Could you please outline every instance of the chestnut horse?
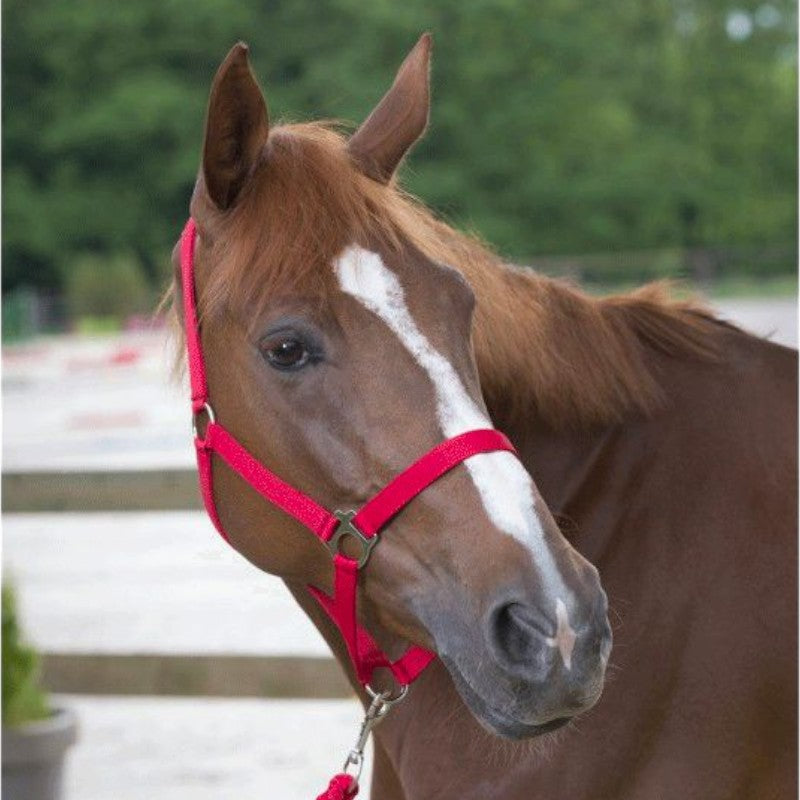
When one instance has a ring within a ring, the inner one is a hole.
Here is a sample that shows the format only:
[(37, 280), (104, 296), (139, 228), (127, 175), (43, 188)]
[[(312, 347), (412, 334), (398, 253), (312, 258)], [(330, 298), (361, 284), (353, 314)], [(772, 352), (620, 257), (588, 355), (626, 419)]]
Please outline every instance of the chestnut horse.
[[(659, 286), (603, 299), (503, 262), (477, 241), (446, 226), (397, 187), (395, 170), (428, 123), (430, 39), (425, 35), (406, 59), (387, 95), (351, 137), (324, 123), (272, 126), (243, 44), (235, 46), (219, 69), (211, 90), (201, 168), (190, 207), (197, 225), (196, 280), (209, 385), (218, 417), (262, 463), (329, 508), (355, 507), (437, 442), (467, 428), (497, 426), (511, 438), (519, 452), (474, 455), (419, 496), (390, 525), (359, 580), (359, 619), (389, 655), (417, 643), (439, 655), (375, 734), (373, 800), (532, 800), (793, 798), (796, 794), (796, 353), (726, 326), (693, 301), (672, 302)], [(360, 693), (338, 631), (308, 594), (307, 584), (331, 591), (331, 555), (307, 530), (272, 506), (222, 463), (213, 464), (218, 511), (234, 547), (258, 567), (281, 577), (319, 629)], [(614, 611), (615, 643), (610, 676), (600, 703), (611, 642), (598, 570)], [(332, 767), (341, 757), (337, 741), (331, 744)]]

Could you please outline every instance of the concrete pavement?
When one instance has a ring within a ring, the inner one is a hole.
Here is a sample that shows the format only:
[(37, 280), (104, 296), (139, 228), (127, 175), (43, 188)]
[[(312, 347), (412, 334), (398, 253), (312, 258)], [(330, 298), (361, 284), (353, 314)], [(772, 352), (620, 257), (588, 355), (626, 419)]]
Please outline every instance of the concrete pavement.
[[(318, 795), (341, 766), (359, 728), (361, 709), (355, 700), (310, 701), (96, 697), (70, 695), (58, 698), (77, 713), (80, 729), (78, 742), (69, 755), (66, 777), (66, 800), (310, 800)], [(359, 798), (368, 798), (371, 757), (367, 758)]]

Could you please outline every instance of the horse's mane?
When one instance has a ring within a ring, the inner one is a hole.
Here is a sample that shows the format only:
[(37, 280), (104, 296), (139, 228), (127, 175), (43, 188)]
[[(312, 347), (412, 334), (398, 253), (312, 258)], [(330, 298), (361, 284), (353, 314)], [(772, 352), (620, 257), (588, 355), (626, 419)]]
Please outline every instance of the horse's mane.
[(652, 284), (628, 294), (604, 298), (593, 298), (567, 283), (535, 274), (532, 270), (508, 266), (475, 236), (455, 231), (393, 182), (386, 187), (357, 173), (347, 154), (344, 136), (333, 122), (282, 125), (272, 130), (261, 161), (237, 206), (227, 219), (225, 238), (211, 245), (214, 264), (200, 299), (201, 314), (212, 314), (231, 302), (243, 307), (261, 306), (278, 293), (299, 293), (309, 298), (323, 298), (332, 285), (332, 270), (321, 269), (348, 243), (376, 241), (398, 249), (409, 242), (431, 259), (460, 269), (478, 296), (473, 339), (482, 386), (490, 407), (530, 413), (532, 405), (538, 418), (554, 427), (575, 427), (619, 421), (630, 413), (649, 414), (661, 404), (663, 392), (652, 366), (652, 349), (677, 358), (714, 359), (720, 327), (710, 312), (693, 300), (675, 301), (664, 284)]

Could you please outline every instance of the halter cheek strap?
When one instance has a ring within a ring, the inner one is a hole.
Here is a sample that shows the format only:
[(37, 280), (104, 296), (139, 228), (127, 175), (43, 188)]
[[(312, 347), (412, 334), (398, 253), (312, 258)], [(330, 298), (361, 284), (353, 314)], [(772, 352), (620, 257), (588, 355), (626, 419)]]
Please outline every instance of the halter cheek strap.
[[(228, 540), (216, 509), (213, 486), (212, 457), (214, 453), (268, 501), (305, 526), (331, 550), (334, 569), (334, 590), (331, 596), (313, 586), (307, 587), (340, 631), (359, 681), (366, 686), (377, 668), (387, 668), (403, 687), (415, 680), (434, 657), (433, 653), (419, 646), (411, 646), (397, 661), (391, 661), (380, 649), (369, 634), (357, 621), (358, 570), (365, 566), (382, 530), (414, 497), (467, 458), (478, 454), (496, 451), (516, 452), (507, 437), (494, 429), (473, 430), (443, 441), (398, 475), (357, 511), (329, 511), (303, 492), (291, 486), (262, 464), (216, 419), (210, 403), (200, 336), (194, 281), (195, 222), (189, 218), (182, 235), (180, 251), (184, 318), (190, 377), (194, 437), (201, 491), (207, 512), (221, 535)], [(346, 537), (353, 539), (361, 550), (357, 558), (340, 553), (340, 540)], [(204, 431), (200, 432), (196, 423), (201, 416), (208, 417)]]

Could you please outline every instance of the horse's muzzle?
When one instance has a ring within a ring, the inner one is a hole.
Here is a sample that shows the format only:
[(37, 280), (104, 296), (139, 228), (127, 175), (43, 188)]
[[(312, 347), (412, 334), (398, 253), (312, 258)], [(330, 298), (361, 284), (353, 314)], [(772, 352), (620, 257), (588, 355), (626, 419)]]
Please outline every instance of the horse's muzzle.
[(612, 642), (611, 630), (607, 617), (607, 597), (599, 585), (594, 600), (588, 607), (567, 607), (560, 601), (552, 605), (556, 610), (542, 608), (544, 604), (505, 599), (494, 606), (487, 616), (484, 627), (486, 646), (506, 691), (501, 706), (515, 719), (525, 725), (550, 728), (552, 723), (566, 720), (589, 709), (600, 697)]
[(601, 695), (612, 642), (611, 630), (607, 617), (607, 598), (598, 584), (590, 602), (568, 606), (554, 601), (550, 610), (545, 603), (506, 595), (497, 598), (480, 625), (469, 632), (462, 630), (470, 641), (450, 642), (441, 655), (464, 701), (482, 724), (496, 734), (516, 739), (538, 735), (554, 730), (593, 706)]

